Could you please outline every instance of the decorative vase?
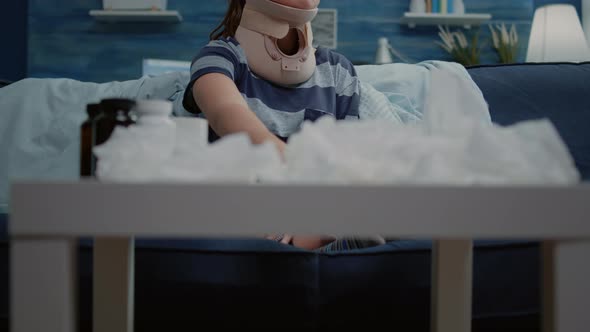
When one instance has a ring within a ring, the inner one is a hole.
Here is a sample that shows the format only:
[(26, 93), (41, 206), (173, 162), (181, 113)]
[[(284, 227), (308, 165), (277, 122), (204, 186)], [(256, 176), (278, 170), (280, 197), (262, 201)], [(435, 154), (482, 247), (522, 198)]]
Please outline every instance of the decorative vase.
[(382, 64), (391, 63), (394, 61), (393, 60), (391, 56), (389, 47), (390, 47), (388, 39), (384, 37), (382, 37), (378, 39), (378, 47), (375, 58), (375, 64)]
[(410, 12), (415, 13), (422, 13), (426, 12), (426, 5), (425, 0), (411, 0), (410, 3)]
[(453, 0), (453, 13), (458, 14), (464, 14), (465, 12), (465, 8), (464, 1), (462, 0)]

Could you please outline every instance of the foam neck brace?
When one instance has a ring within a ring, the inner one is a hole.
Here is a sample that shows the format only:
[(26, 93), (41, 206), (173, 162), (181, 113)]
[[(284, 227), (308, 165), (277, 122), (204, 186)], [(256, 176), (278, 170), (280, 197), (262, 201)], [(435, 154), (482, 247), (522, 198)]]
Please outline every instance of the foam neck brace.
[(247, 0), (243, 10), (240, 26), (253, 31), (279, 39), (285, 38), (291, 27), (300, 27), (311, 21), (317, 15), (318, 9), (316, 8), (307, 10), (290, 7), (268, 0)]
[[(235, 37), (244, 49), (250, 68), (254, 73), (263, 78), (280, 85), (295, 85), (306, 81), (313, 75), (316, 65), (314, 50), (312, 46), (313, 36), (310, 22), (317, 14), (317, 8), (311, 9), (298, 9), (279, 4), (270, 0), (247, 0), (243, 10), (240, 24), (236, 32)], [(284, 54), (278, 45), (277, 41), (286, 37), (293, 28), (297, 33), (298, 51), (294, 54)]]

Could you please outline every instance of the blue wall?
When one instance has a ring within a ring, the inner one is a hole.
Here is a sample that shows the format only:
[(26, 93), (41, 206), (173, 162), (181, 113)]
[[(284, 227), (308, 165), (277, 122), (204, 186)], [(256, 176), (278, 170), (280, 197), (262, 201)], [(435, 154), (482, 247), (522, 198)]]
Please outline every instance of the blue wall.
[(0, 46), (0, 76), (1, 79), (17, 80), (26, 77), (27, 54), (26, 50), (27, 40), (27, 1), (19, 0), (2, 0), (2, 6), (0, 12)]
[[(0, 56), (0, 77), (20, 78), (28, 67), (28, 75), (35, 77), (66, 77), (99, 82), (137, 78), (141, 73), (141, 59), (145, 57), (190, 60), (201, 46), (206, 42), (208, 33), (218, 22), (223, 14), (226, 0), (197, 1), (193, 0), (169, 0), (169, 7), (181, 11), (185, 21), (177, 25), (148, 24), (104, 24), (95, 22), (87, 13), (91, 9), (101, 8), (101, 0), (28, 0), (28, 44), (25, 24), (26, 0), (2, 0), (9, 3), (0, 13), (2, 28), (2, 41), (6, 46)], [(339, 8), (339, 51), (356, 63), (367, 63), (373, 61), (377, 38), (383, 36), (388, 37), (396, 48), (415, 61), (450, 58), (433, 42), (438, 40), (436, 27), (421, 27), (411, 29), (399, 24), (399, 18), (407, 9), (409, 0), (322, 0), (321, 6), (325, 8)], [(521, 40), (520, 60), (524, 58), (533, 10), (535, 6), (558, 1), (542, 0), (465, 0), (468, 12), (492, 12), (494, 22), (516, 23)], [(487, 46), (481, 59), (485, 63), (496, 62), (495, 55)], [(488, 29), (484, 25), (481, 36), (485, 39), (490, 36)], [(579, 7), (581, 0), (568, 0), (560, 2), (572, 3)]]

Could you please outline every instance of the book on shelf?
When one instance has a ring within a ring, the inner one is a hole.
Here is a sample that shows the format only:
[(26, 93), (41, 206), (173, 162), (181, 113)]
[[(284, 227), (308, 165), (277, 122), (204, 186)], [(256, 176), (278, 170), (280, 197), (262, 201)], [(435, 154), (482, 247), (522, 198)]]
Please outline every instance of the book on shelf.
[(440, 11), (440, 0), (432, 0), (432, 13), (439, 13)]
[(426, 13), (432, 13), (447, 14), (454, 13), (455, 10), (454, 5), (454, 1), (457, 1), (455, 0), (425, 0), (425, 3)]

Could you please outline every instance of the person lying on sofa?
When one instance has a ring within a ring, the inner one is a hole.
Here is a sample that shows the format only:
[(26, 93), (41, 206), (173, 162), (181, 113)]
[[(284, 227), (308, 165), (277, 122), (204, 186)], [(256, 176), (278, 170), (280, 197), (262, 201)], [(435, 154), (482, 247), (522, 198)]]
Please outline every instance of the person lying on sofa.
[[(273, 142), (282, 155), (289, 137), (299, 128), (305, 120), (313, 121), (322, 116), (332, 116), (338, 120), (359, 119), (359, 105), (363, 102), (372, 102), (363, 100), (362, 86), (352, 63), (344, 56), (330, 49), (312, 46), (313, 34), (310, 21), (315, 17), (320, 0), (231, 0), (224, 19), (210, 35), (210, 42), (199, 51), (191, 66), (191, 79), (184, 96), (183, 105), (190, 112), (205, 115), (213, 132), (219, 137), (246, 131), (254, 145), (268, 141)], [(383, 244), (384, 240), (379, 235), (372, 238), (347, 238), (337, 239), (331, 236), (306, 236), (281, 234), (268, 236), (269, 239), (307, 249), (325, 251), (361, 248)]]

